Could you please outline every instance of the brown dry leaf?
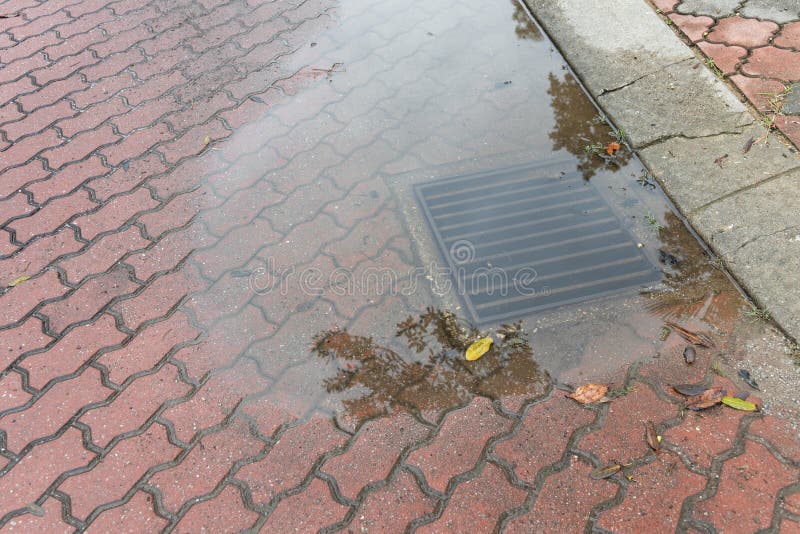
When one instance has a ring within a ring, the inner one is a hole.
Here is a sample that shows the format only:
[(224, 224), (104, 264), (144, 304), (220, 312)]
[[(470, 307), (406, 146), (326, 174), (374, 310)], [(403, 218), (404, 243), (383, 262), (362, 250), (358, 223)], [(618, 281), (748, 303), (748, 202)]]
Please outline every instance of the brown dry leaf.
[(661, 447), (661, 440), (652, 421), (648, 421), (645, 423), (646, 435), (646, 439), (648, 444), (653, 451), (658, 451)]
[(686, 405), (686, 408), (697, 411), (703, 409), (708, 408), (720, 403), (725, 393), (721, 387), (714, 387), (706, 390), (701, 394), (688, 397)]
[(699, 332), (693, 332), (683, 328), (672, 322), (665, 322), (666, 325), (686, 340), (693, 344), (707, 348), (711, 348), (716, 347), (714, 343), (706, 334)]
[(579, 386), (573, 393), (567, 396), (583, 404), (588, 404), (597, 402), (601, 402), (605, 400), (605, 396), (609, 389), (607, 385), (595, 384), (584, 384), (586, 385)]
[(622, 466), (618, 464), (614, 464), (612, 465), (606, 466), (596, 469), (589, 474), (590, 478), (597, 480), (605, 479), (611, 477), (622, 469)]
[(621, 147), (620, 143), (615, 142), (611, 142), (607, 145), (606, 149), (606, 153), (610, 156), (614, 155), (615, 152), (619, 150)]

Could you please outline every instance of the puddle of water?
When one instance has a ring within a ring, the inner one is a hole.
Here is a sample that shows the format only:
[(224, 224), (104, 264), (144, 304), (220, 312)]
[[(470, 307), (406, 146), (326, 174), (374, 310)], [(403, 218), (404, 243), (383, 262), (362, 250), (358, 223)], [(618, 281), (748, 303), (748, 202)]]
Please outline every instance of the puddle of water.
[[(683, 344), (659, 339), (665, 319), (711, 331), (722, 354), (741, 321), (742, 296), (704, 251), (625, 146), (609, 158), (604, 147), (616, 139), (555, 50), (516, 2), (367, 2), (342, 0), (329, 11), (330, 18), (306, 32), (308, 47), (280, 65), (284, 73), (300, 73), (281, 84), (284, 95), (267, 119), (234, 135), (234, 153), (250, 152), (253, 139), (266, 139), (279, 157), (265, 158), (263, 149), (253, 157), (248, 171), (266, 173), (261, 180), (283, 199), (264, 209), (262, 218), (269, 222), (262, 248), (230, 268), (250, 278), (227, 278), (232, 296), (248, 284), (250, 314), (238, 317), (238, 329), (249, 333), (242, 350), (273, 380), (275, 402), (298, 418), (316, 409), (335, 414), (347, 426), (400, 407), (431, 418), (479, 393), (497, 399), (512, 408), (549, 390), (550, 378), (577, 382), (588, 376), (614, 378), (628, 362), (675, 358)], [(634, 291), (518, 317), (523, 333), (497, 338), (498, 324), (482, 326), (483, 332), (495, 332), (496, 348), (475, 363), (462, 361), (465, 332), (474, 332), (454, 291), (429, 265), (441, 261), (410, 190), (415, 182), (554, 158), (565, 160), (564, 173), (575, 172), (601, 195), (632, 240), (663, 273), (663, 281), (642, 293)], [(225, 314), (225, 301), (204, 304)]]

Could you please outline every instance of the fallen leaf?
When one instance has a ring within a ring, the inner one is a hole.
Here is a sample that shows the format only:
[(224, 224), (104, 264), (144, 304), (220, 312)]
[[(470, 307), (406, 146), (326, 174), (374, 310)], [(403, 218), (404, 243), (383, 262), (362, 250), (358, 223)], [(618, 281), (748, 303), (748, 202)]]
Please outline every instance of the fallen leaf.
[(723, 396), (721, 400), (722, 403), (734, 409), (744, 411), (756, 411), (758, 407), (754, 403), (734, 397), (727, 396)]
[(686, 340), (693, 344), (707, 348), (711, 348), (715, 347), (714, 342), (706, 334), (698, 332), (698, 333), (690, 331), (681, 327), (674, 323), (670, 322), (664, 323)]
[(612, 476), (621, 470), (622, 466), (618, 464), (606, 466), (594, 470), (590, 473), (589, 477), (595, 480), (600, 480), (608, 478)]
[(203, 140), (204, 146), (206, 146), (209, 144), (210, 144), (211, 140), (210, 136), (208, 136), (208, 135), (204, 137), (204, 142)]
[(466, 360), (471, 361), (477, 360), (485, 354), (490, 348), (494, 340), (490, 337), (485, 337), (478, 340), (474, 342), (467, 348), (466, 353)]
[(701, 394), (688, 397), (685, 408), (696, 411), (711, 407), (721, 402), (724, 395), (724, 393), (721, 387), (714, 387), (706, 390)]
[(646, 435), (646, 439), (648, 444), (653, 451), (658, 451), (661, 447), (661, 440), (652, 421), (648, 421), (645, 423)]
[(701, 395), (707, 388), (707, 386), (700, 384), (678, 384), (671, 387), (677, 391), (677, 392), (683, 395), (688, 396)]
[(725, 154), (721, 156), (714, 160), (714, 163), (718, 165), (720, 168), (724, 168), (723, 167), (722, 163), (729, 157), (728, 154)]
[(687, 346), (683, 352), (683, 356), (687, 364), (693, 364), (696, 358), (696, 352), (693, 346)]
[(621, 148), (620, 144), (616, 142), (610, 142), (606, 147), (606, 153), (610, 156), (612, 155)]
[(579, 387), (571, 394), (566, 396), (577, 401), (582, 404), (588, 404), (597, 402), (601, 402), (605, 400), (605, 396), (609, 389), (607, 385), (595, 384), (586, 384)]
[(30, 276), (22, 276), (12, 281), (8, 286), (9, 287), (14, 287), (19, 284), (23, 283), (31, 278)]
[(749, 386), (754, 389), (761, 391), (756, 381), (752, 377), (749, 371), (745, 369), (740, 369), (738, 372), (739, 377)]
[(743, 153), (746, 154), (749, 152), (755, 142), (755, 138), (751, 137), (745, 144), (744, 146)]

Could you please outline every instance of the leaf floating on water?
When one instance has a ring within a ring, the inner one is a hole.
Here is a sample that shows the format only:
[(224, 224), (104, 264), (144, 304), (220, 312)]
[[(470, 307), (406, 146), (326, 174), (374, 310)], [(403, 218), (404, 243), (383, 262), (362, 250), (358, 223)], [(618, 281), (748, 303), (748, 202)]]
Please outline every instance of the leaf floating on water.
[(760, 389), (756, 381), (752, 377), (749, 371), (745, 369), (741, 369), (737, 372), (739, 376), (747, 385), (756, 390), (760, 390)]
[(466, 353), (466, 360), (471, 361), (477, 360), (485, 354), (491, 347), (493, 340), (491, 337), (485, 337), (478, 340), (474, 342), (467, 348)]
[(757, 405), (749, 401), (743, 400), (736, 397), (723, 396), (721, 400), (722, 403), (734, 409), (744, 411), (757, 411)]
[(686, 340), (693, 344), (707, 348), (711, 348), (716, 347), (714, 343), (706, 334), (698, 332), (693, 332), (683, 328), (672, 322), (665, 322), (666, 325)]
[(582, 404), (588, 404), (598, 402), (603, 402), (607, 400), (605, 396), (609, 389), (607, 385), (595, 384), (586, 384), (579, 387), (571, 394), (567, 396)]
[(707, 386), (700, 384), (678, 384), (671, 387), (677, 391), (677, 392), (683, 395), (688, 396), (701, 395), (707, 388)]
[(8, 286), (9, 287), (14, 287), (30, 279), (32, 277), (28, 276), (22, 276), (12, 281)]
[(609, 156), (613, 156), (615, 152), (619, 150), (621, 147), (620, 143), (614, 142), (610, 142), (606, 147), (605, 151)]
[(606, 479), (612, 476), (621, 470), (622, 466), (618, 464), (614, 464), (596, 469), (590, 473), (589, 477), (595, 480), (599, 480)]
[(645, 423), (646, 435), (646, 439), (648, 444), (653, 451), (657, 451), (661, 449), (661, 438), (658, 434), (655, 427), (654, 423), (652, 421), (648, 421)]
[(702, 394), (691, 396), (687, 399), (686, 408), (692, 410), (696, 411), (714, 406), (722, 401), (724, 393), (721, 387), (716, 387), (705, 390)]

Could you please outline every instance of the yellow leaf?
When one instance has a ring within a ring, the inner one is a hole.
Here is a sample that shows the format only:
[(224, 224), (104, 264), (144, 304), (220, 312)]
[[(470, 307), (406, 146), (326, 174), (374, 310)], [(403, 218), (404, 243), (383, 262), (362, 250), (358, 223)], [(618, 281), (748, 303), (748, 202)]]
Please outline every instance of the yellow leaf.
[(722, 396), (721, 402), (726, 405), (737, 410), (746, 411), (756, 411), (758, 407), (754, 403), (734, 397), (726, 396)]
[(473, 361), (478, 359), (486, 353), (490, 348), (493, 343), (493, 339), (489, 337), (479, 339), (471, 344), (466, 351), (466, 360)]
[(32, 277), (28, 276), (21, 276), (13, 281), (7, 286), (9, 287), (13, 287), (17, 285), (30, 279)]
[(211, 140), (210, 136), (205, 136), (204, 141), (204, 146), (205, 146), (209, 144)]

